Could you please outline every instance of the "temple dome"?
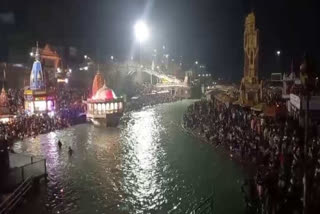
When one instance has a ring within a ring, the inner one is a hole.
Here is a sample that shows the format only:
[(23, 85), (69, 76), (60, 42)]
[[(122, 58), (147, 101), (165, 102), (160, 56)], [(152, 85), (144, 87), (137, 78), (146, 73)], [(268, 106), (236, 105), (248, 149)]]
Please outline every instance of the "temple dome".
[(93, 97), (94, 100), (112, 100), (117, 98), (113, 90), (109, 88), (104, 84), (103, 87), (100, 88)]
[(92, 88), (92, 96), (95, 96), (98, 90), (104, 86), (104, 79), (100, 72), (98, 71), (94, 78)]

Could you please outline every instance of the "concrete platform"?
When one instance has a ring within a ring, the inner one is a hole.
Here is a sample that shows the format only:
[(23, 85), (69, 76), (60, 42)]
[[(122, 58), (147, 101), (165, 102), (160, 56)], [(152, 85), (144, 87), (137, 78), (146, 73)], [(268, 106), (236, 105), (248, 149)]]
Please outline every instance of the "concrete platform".
[(21, 167), (31, 163), (34, 162), (41, 160), (40, 158), (36, 158), (34, 157), (21, 154), (13, 153), (9, 153), (9, 167), (12, 168)]

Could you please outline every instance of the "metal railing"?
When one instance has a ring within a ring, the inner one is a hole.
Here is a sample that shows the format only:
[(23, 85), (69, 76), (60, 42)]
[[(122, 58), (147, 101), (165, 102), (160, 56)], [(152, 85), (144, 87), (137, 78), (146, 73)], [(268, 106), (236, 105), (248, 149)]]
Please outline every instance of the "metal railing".
[(36, 161), (32, 161), (35, 159), (31, 158), (31, 163), (26, 164), (22, 166), (10, 169), (7, 175), (6, 181), (6, 185), (7, 189), (11, 189), (15, 187), (26, 180), (26, 179), (30, 177), (34, 177), (35, 178), (44, 176), (44, 178), (47, 174), (46, 163), (46, 159), (41, 159)]
[(214, 207), (213, 195), (211, 195), (211, 196), (201, 202), (191, 213), (194, 214), (209, 214), (213, 213), (213, 205)]
[(18, 186), (13, 193), (8, 196), (0, 205), (0, 214), (10, 213), (19, 203), (28, 192), (31, 189), (33, 181), (33, 177), (28, 177), (25, 181)]

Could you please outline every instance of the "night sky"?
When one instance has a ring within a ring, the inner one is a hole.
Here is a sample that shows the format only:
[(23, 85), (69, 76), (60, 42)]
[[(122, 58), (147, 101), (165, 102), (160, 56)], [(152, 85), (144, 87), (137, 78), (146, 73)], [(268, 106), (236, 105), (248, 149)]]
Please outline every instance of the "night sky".
[[(316, 0), (250, 0), (95, 0), (8, 0), (1, 0), (0, 18), (1, 22), (1, 37), (2, 41), (0, 53), (5, 60), (6, 47), (19, 47), (23, 51), (37, 40), (43, 43), (49, 42), (55, 45), (75, 46), (89, 54), (112, 55), (122, 58), (128, 57), (134, 41), (133, 32), (133, 26), (136, 20), (143, 17), (151, 28), (151, 40), (146, 44), (146, 48), (160, 48), (164, 43), (169, 50), (169, 54), (175, 56), (182, 55), (185, 61), (192, 62), (196, 60), (207, 65), (209, 71), (214, 74), (232, 79), (239, 79), (243, 73), (243, 33), (244, 19), (247, 13), (254, 10), (256, 14), (257, 26), (260, 31), (260, 74), (267, 77), (273, 72), (279, 71), (281, 65), (282, 72), (289, 71), (292, 59), (297, 70), (304, 52), (309, 51), (319, 60), (319, 23), (320, 19), (319, 6)], [(8, 18), (4, 19), (2, 14), (9, 14), (14, 13), (14, 19)], [(279, 59), (275, 53), (279, 49), (283, 52)], [(8, 41), (5, 45), (3, 41)]]

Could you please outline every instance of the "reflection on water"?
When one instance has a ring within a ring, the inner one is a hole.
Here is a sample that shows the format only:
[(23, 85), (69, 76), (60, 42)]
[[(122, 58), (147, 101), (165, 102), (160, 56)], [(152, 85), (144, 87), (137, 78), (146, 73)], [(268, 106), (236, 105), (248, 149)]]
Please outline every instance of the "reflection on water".
[[(232, 162), (216, 152), (209, 146), (201, 143), (196, 139), (183, 132), (179, 125), (183, 112), (192, 101), (184, 101), (170, 104), (165, 104), (131, 113), (127, 122), (121, 128), (112, 128), (98, 127), (88, 124), (78, 125), (65, 130), (53, 132), (23, 141), (15, 144), (15, 150), (36, 156), (44, 156), (47, 160), (47, 167), (49, 180), (47, 189), (41, 192), (39, 199), (35, 199), (34, 206), (44, 206), (36, 210), (49, 213), (151, 213), (189, 213), (196, 205), (202, 199), (213, 192), (215, 193), (215, 208), (218, 213), (242, 213), (243, 207), (240, 191), (241, 172)], [(63, 144), (61, 151), (56, 145), (59, 138)], [(69, 145), (74, 151), (73, 155), (69, 157), (68, 152)], [(231, 200), (233, 207), (226, 203)]]
[(161, 176), (162, 167), (165, 167), (164, 163), (160, 163), (165, 157), (165, 152), (162, 147), (159, 146), (161, 133), (164, 132), (163, 128), (159, 122), (154, 109), (149, 109), (151, 110), (134, 113), (131, 115), (132, 119), (127, 126), (128, 131), (124, 132), (122, 136), (123, 139), (127, 139), (123, 145), (123, 161), (122, 168), (124, 181), (123, 186), (124, 191), (127, 195), (125, 200), (125, 204), (130, 205), (129, 209), (140, 210), (145, 210), (154, 209), (162, 205), (165, 199), (164, 194), (164, 190), (161, 185), (166, 181)]

